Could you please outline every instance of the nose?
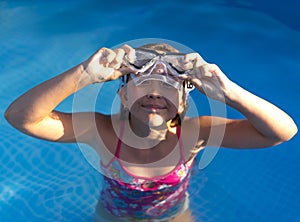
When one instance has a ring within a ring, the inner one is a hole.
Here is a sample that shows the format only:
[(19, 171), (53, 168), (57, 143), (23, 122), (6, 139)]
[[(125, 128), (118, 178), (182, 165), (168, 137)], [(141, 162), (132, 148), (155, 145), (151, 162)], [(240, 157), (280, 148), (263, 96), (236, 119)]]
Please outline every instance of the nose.
[(153, 72), (159, 73), (160, 74), (164, 73), (164, 68), (163, 64), (159, 63), (161, 64), (157, 64), (154, 69)]
[(151, 81), (147, 91), (147, 95), (146, 95), (148, 99), (161, 99), (162, 97), (163, 89), (161, 87), (161, 82), (156, 80), (152, 80), (154, 81)]
[(155, 63), (150, 69), (150, 73), (153, 73), (162, 74), (167, 72), (166, 65), (161, 62), (157, 62), (159, 63)]
[(154, 99), (154, 100), (158, 99), (158, 100), (162, 98), (163, 97), (159, 94), (154, 92), (155, 93), (152, 93), (145, 96), (149, 99)]

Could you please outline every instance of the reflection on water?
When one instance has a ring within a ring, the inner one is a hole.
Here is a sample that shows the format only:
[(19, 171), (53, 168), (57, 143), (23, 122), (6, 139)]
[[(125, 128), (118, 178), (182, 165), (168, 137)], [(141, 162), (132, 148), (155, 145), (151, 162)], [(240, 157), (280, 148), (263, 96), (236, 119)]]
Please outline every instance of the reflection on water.
[[(161, 1), (159, 5), (135, 1), (121, 1), (102, 4), (98, 1), (55, 1), (1, 1), (0, 37), (1, 41), (2, 62), (0, 80), (7, 84), (1, 84), (1, 106), (3, 110), (14, 99), (30, 87), (77, 62), (83, 59), (101, 45), (109, 46), (124, 40), (141, 37), (161, 37), (183, 42), (204, 53), (213, 62), (221, 63), (231, 74), (234, 79), (270, 98), (275, 97), (278, 103), (298, 112), (295, 101), (297, 101), (299, 77), (295, 73), (299, 73), (299, 32), (292, 32), (275, 21), (280, 21), (296, 30), (300, 30), (299, 15), (296, 1), (288, 1), (284, 4), (280, 1), (259, 1), (218, 0), (190, 1)], [(1, 130), (0, 160), (1, 164), (0, 185), (0, 221), (24, 221), (24, 217), (32, 222), (73, 221), (90, 222), (99, 196), (100, 182), (98, 172), (93, 170), (74, 145), (48, 143), (26, 137), (8, 126), (3, 118), (3, 112), (1, 109)], [(194, 215), (194, 221), (238, 221), (253, 221), (253, 217), (262, 218), (266, 221), (286, 221), (289, 214), (289, 221), (296, 221), (299, 216), (299, 202), (294, 200), (299, 194), (299, 171), (294, 171), (300, 165), (297, 157), (299, 152), (297, 140), (286, 148), (269, 151), (261, 151), (253, 156), (244, 152), (237, 157), (234, 153), (219, 161), (219, 165), (207, 168), (191, 178), (189, 190), (190, 198), (189, 209), (177, 219), (184, 222)], [(253, 2), (248, 11), (238, 9), (243, 8), (239, 3), (249, 3)], [(98, 202), (95, 220), (102, 208)], [(63, 103), (62, 108), (69, 109), (71, 103)], [(97, 221), (113, 221), (105, 216)], [(219, 2), (223, 7), (216, 6), (211, 2)], [(252, 14), (253, 9), (264, 14)], [(277, 20), (261, 16), (266, 14)], [(121, 4), (122, 10), (114, 10)], [(287, 74), (287, 78), (282, 78), (282, 73)], [(272, 89), (281, 89), (279, 94)], [(271, 153), (273, 160), (267, 158)], [(201, 107), (204, 113), (206, 107)], [(268, 171), (264, 171), (267, 165)], [(260, 81), (254, 80), (259, 77)], [(266, 86), (265, 82), (271, 83)]]

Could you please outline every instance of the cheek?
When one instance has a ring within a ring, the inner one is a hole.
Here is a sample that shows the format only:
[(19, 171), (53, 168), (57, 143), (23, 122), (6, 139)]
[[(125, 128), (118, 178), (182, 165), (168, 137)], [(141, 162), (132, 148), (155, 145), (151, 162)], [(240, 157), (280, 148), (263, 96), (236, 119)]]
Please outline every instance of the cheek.
[(184, 103), (182, 99), (177, 97), (178, 98), (173, 98), (175, 99), (171, 102), (170, 103), (170, 108), (171, 106), (170, 110), (173, 112), (171, 113), (176, 112), (176, 114), (178, 113), (182, 113), (183, 112), (185, 108)]
[(129, 107), (133, 106), (136, 102), (136, 101), (141, 98), (146, 94), (144, 93), (139, 90), (128, 90), (127, 93), (127, 102)]
[(185, 101), (184, 101), (181, 93), (177, 91), (177, 94), (176, 92), (169, 96), (168, 101), (168, 103), (169, 111), (171, 115), (175, 115), (179, 113), (180, 114), (184, 112), (185, 110)]
[(176, 109), (177, 107), (177, 112), (180, 113), (182, 113), (185, 109), (185, 102), (183, 98), (183, 93), (178, 93), (177, 96), (177, 105)]
[(184, 103), (182, 97), (183, 96), (182, 93), (176, 90), (173, 91), (175, 92), (169, 93), (170, 94), (166, 95), (166, 99), (167, 97), (168, 99), (173, 105), (174, 106), (177, 108), (181, 108), (179, 107), (183, 106)]
[(169, 107), (173, 107), (171, 108), (176, 109), (178, 108), (180, 103), (179, 103), (180, 101), (178, 96), (179, 95), (174, 93), (173, 95), (165, 95), (166, 100), (167, 99)]

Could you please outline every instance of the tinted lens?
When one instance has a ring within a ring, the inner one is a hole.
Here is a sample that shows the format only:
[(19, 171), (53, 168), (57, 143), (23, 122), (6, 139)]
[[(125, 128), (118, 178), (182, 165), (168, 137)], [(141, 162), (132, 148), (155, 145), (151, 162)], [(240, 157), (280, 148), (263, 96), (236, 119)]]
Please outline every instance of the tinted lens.
[(128, 60), (126, 65), (129, 66), (131, 65), (132, 70), (140, 72), (145, 72), (149, 70), (154, 65), (158, 62), (166, 63), (164, 64), (168, 65), (168, 70), (172, 70), (171, 73), (176, 73), (178, 76), (188, 70), (193, 68), (193, 63), (187, 64), (184, 63), (185, 57), (186, 54), (180, 53), (163, 53), (163, 54), (156, 52), (152, 50), (142, 49), (135, 49), (135, 59), (133, 63), (129, 63)]
[(157, 54), (155, 54), (155, 53), (143, 50), (136, 49), (135, 52), (135, 59), (134, 64), (135, 66), (140, 68), (146, 64), (151, 60), (157, 56)]
[(177, 53), (179, 54), (168, 54), (163, 57), (163, 60), (166, 62), (180, 73), (185, 71), (186, 70), (194, 68), (192, 62), (189, 66), (189, 64), (184, 64), (184, 58), (185, 54), (181, 54)]

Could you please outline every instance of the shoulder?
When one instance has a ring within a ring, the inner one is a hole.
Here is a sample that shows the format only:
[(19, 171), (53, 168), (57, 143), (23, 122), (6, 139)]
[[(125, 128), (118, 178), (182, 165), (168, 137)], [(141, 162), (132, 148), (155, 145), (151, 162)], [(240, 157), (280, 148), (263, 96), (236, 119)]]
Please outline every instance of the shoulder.
[(203, 149), (213, 141), (217, 141), (219, 144), (223, 137), (225, 131), (226, 123), (230, 122), (230, 120), (225, 118), (213, 116), (199, 116), (197, 117), (185, 117), (181, 127), (182, 129), (182, 136), (181, 136), (186, 157), (190, 155), (190, 158), (194, 157)]
[(96, 129), (95, 136), (93, 140), (91, 145), (100, 153), (104, 152), (109, 151), (109, 153), (114, 153), (114, 151), (117, 145), (118, 141), (118, 136), (120, 127), (120, 123), (119, 116), (117, 115), (105, 115), (100, 113), (96, 113), (95, 118), (95, 123)]
[(189, 137), (191, 136), (201, 140), (205, 140), (208, 138), (210, 130), (212, 126), (214, 119), (212, 116), (201, 116), (197, 117), (185, 117), (183, 122), (182, 123), (182, 130), (184, 134), (185, 135)]
[(209, 128), (210, 117), (208, 116), (202, 116), (200, 117), (185, 117), (183, 123), (182, 121), (181, 130), (181, 136), (183, 148), (185, 154), (185, 158), (186, 160), (190, 160), (194, 158), (201, 150), (205, 148), (207, 139), (208, 139), (209, 132), (208, 128)]

